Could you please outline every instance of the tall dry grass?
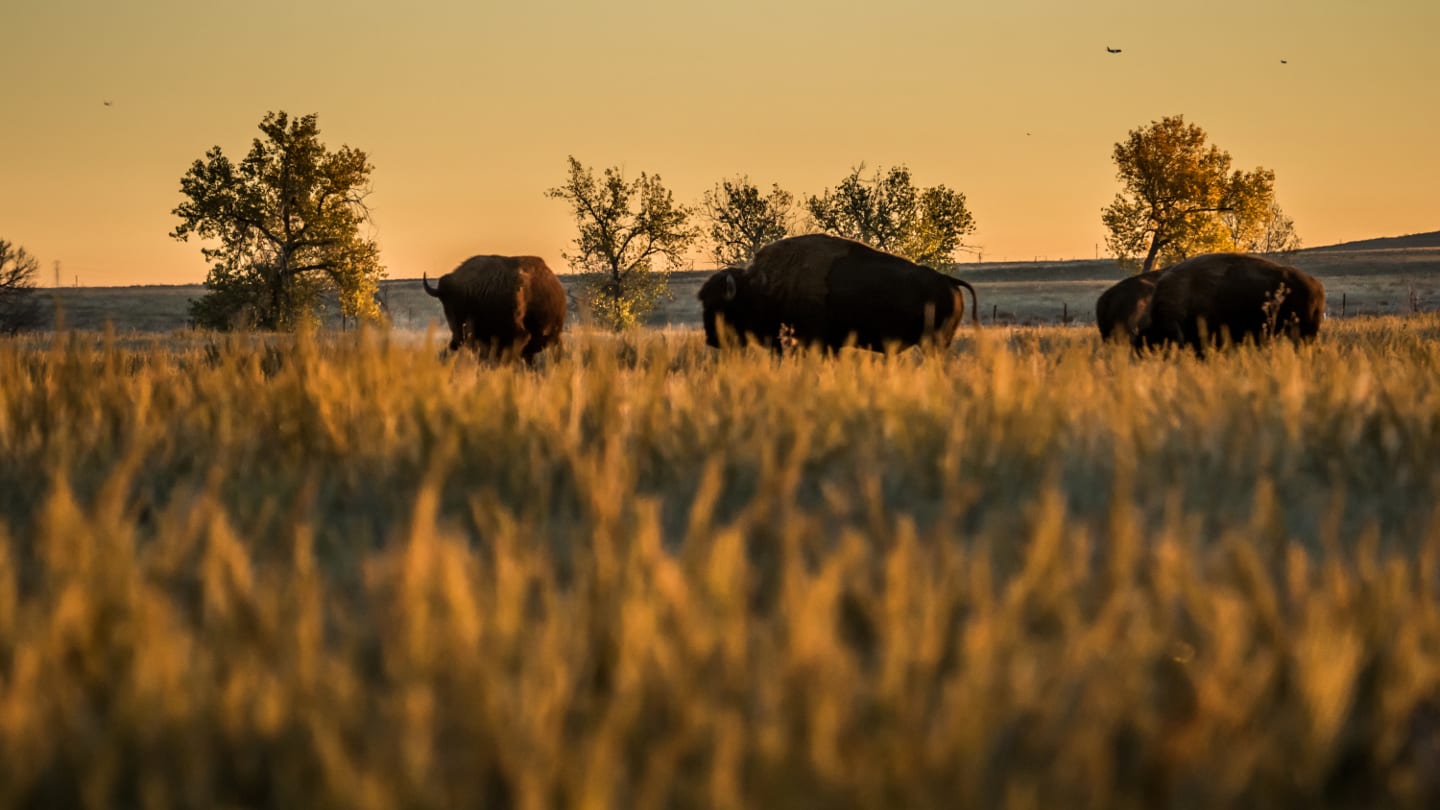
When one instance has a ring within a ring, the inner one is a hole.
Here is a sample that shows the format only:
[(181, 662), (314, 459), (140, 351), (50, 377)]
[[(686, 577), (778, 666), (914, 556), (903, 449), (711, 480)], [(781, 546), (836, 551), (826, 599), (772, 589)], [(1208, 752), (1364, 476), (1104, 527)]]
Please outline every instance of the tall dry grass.
[(692, 334), (576, 335), (538, 370), (482, 367), (388, 335), (265, 341), (201, 337), (133, 344), (73, 337), (0, 346), (0, 807), (974, 807), (1431, 806), (1440, 796), (1440, 318), (1331, 323), (1319, 346), (1137, 360), (1075, 328), (969, 334), (946, 356), (711, 354)]

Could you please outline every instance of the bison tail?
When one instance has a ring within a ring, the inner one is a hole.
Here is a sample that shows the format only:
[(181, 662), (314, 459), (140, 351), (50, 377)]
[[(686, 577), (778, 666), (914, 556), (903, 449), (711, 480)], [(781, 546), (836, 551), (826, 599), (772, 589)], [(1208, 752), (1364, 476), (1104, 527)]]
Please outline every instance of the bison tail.
[(427, 294), (433, 297), (439, 297), (440, 293), (437, 287), (432, 286), (428, 281), (428, 276), (422, 272), (422, 284)]
[(969, 290), (972, 303), (972, 322), (979, 327), (978, 310), (978, 301), (975, 290), (972, 285), (965, 281), (954, 277), (947, 277), (952, 285), (957, 288), (963, 288)]

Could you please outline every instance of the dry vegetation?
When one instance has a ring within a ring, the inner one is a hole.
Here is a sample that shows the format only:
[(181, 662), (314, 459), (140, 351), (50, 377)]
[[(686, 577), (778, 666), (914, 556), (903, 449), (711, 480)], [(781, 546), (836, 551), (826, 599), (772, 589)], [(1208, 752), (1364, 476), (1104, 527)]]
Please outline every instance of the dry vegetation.
[(1440, 787), (1440, 317), (1333, 322), (1317, 347), (1136, 360), (1078, 328), (970, 332), (946, 357), (715, 355), (692, 334), (577, 335), (538, 371), (478, 367), (385, 334), (265, 341), (203, 337), (128, 344), (73, 336), (0, 345), (0, 807), (624, 807), (990, 807), (1435, 806)]

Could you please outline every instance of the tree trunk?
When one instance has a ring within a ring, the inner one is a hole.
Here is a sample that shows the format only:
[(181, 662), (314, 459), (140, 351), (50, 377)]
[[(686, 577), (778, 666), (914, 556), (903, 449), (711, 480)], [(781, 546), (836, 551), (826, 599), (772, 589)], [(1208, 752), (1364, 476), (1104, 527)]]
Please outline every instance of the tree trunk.
[(270, 304), (262, 322), (255, 325), (267, 329), (275, 329), (279, 327), (283, 292), (282, 288), (284, 277), (282, 273), (277, 270), (272, 272), (270, 280)]
[(276, 329), (290, 326), (287, 320), (289, 305), (289, 299), (287, 287), (290, 277), (289, 269), (292, 262), (290, 246), (286, 245), (281, 245), (278, 267), (274, 269), (272, 284), (272, 309), (270, 315), (271, 324), (267, 328)]
[(1142, 266), (1142, 272), (1148, 272), (1153, 271), (1162, 243), (1158, 236), (1153, 236), (1149, 250)]

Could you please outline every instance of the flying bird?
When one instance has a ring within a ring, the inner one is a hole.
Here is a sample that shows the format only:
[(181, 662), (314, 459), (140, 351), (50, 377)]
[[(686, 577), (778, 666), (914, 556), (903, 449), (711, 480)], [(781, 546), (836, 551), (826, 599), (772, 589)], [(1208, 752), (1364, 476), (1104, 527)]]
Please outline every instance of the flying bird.
[(1106, 45), (1106, 52), (1113, 54), (1117, 54), (1122, 52), (1122, 49), (1112, 48)]
[(1282, 64), (1288, 64), (1288, 60), (1284, 59), (1281, 59), (1280, 62)]
[(109, 107), (113, 106), (113, 102), (109, 100), (104, 100), (103, 102), (104, 106)]

